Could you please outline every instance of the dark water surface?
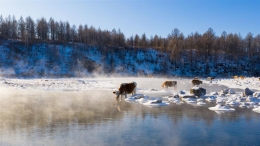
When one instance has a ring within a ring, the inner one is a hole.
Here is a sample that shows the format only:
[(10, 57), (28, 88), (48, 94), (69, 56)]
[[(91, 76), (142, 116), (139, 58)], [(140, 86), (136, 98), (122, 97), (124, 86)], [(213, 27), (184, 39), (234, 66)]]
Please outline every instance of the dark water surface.
[[(123, 102), (115, 104), (114, 96), (111, 91), (106, 90), (100, 91), (96, 90), (90, 91), (68, 92), (56, 92), (36, 91), (28, 92), (20, 90), (4, 95), (0, 99), (0, 145), (61, 145), (110, 145), (165, 145), (169, 146), (176, 145), (260, 145), (260, 114), (252, 111), (252, 109), (246, 109), (236, 108), (235, 112), (219, 114), (213, 111), (208, 110), (207, 108), (216, 104), (209, 104), (199, 107), (186, 104), (178, 105), (171, 103), (168, 107), (150, 108), (140, 104)], [(204, 85), (209, 90), (211, 89), (224, 88), (220, 86), (208, 86)]]

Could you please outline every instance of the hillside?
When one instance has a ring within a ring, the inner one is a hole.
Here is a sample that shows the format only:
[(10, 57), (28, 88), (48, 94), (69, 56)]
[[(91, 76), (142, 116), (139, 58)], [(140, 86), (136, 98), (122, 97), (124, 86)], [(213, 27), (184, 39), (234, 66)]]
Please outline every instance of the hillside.
[(254, 68), (254, 72), (250, 71), (249, 62), (247, 56), (238, 60), (240, 61), (225, 60), (222, 58), (229, 58), (222, 54), (217, 60), (212, 57), (207, 63), (198, 58), (195, 59), (191, 65), (186, 56), (191, 55), (187, 52), (182, 52), (180, 59), (175, 62), (171, 61), (167, 53), (149, 48), (145, 49), (120, 47), (96, 46), (74, 43), (55, 43), (42, 42), (26, 43), (18, 41), (4, 40), (0, 40), (0, 72), (1, 76), (10, 77), (73, 77), (96, 76), (165, 76), (218, 76), (227, 77), (235, 75), (255, 76), (259, 75), (260, 71), (259, 63)]

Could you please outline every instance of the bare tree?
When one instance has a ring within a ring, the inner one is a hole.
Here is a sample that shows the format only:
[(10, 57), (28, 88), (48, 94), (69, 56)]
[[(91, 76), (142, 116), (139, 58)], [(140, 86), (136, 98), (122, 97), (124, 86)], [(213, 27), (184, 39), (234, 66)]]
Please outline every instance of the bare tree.
[(260, 56), (260, 34), (259, 34), (254, 37), (252, 47), (254, 51), (255, 55), (259, 60)]
[(77, 29), (75, 25), (73, 25), (70, 30), (71, 30), (70, 33), (71, 38), (71, 42), (74, 43), (75, 41), (76, 39), (77, 41), (77, 33), (76, 29)]
[(26, 35), (25, 37), (26, 33), (25, 28), (25, 23), (22, 16), (21, 16), (18, 23), (18, 36), (23, 40), (25, 40)]
[(252, 33), (250, 31), (245, 38), (244, 40), (245, 44), (245, 49), (246, 47), (247, 55), (249, 60), (249, 64), (251, 64), (247, 66), (249, 66), (250, 73), (253, 74), (254, 70), (254, 65), (255, 67), (256, 62), (258, 62), (258, 59), (257, 61), (255, 56), (256, 52), (256, 51), (254, 43), (255, 40)]
[(0, 38), (3, 37), (4, 30), (3, 25), (4, 27), (4, 21), (2, 15), (0, 15)]
[(59, 26), (59, 30), (58, 28), (59, 32), (59, 39), (60, 41), (64, 41), (66, 37), (66, 32), (65, 34), (66, 30), (66, 23), (65, 23), (61, 21), (60, 20)]
[(111, 40), (110, 33), (107, 29), (104, 33), (105, 39), (104, 40), (104, 44), (108, 46), (111, 44)]
[(165, 44), (166, 42), (164, 38), (160, 37), (159, 38), (158, 47), (161, 51), (165, 51), (167, 45)]
[(56, 41), (60, 41), (61, 37), (60, 36), (60, 28), (58, 27), (60, 27), (58, 22), (55, 21), (54, 24), (54, 40)]
[(193, 65), (193, 61), (194, 55), (192, 55), (196, 52), (194, 51), (195, 49), (195, 42), (193, 32), (190, 36), (189, 34), (185, 40), (185, 44), (186, 48), (189, 53), (189, 62), (191, 65), (192, 67)]
[(177, 60), (178, 62), (181, 58), (181, 53), (184, 43), (184, 36), (176, 27), (172, 32), (172, 33), (168, 35), (167, 47), (167, 51), (168, 51), (170, 55), (170, 59), (174, 62), (175, 69), (176, 71), (177, 65)]
[(215, 34), (212, 28), (209, 28), (203, 35), (204, 48), (205, 50), (204, 49), (205, 53), (205, 61), (210, 61), (208, 60), (213, 50), (213, 46), (215, 42)]
[(123, 33), (122, 33), (120, 29), (117, 31), (118, 35), (117, 33), (118, 37), (118, 46), (123, 47), (125, 46), (125, 37)]
[(140, 38), (137, 33), (134, 38), (134, 46), (138, 48), (139, 46)]
[(97, 45), (97, 29), (96, 31), (95, 27), (91, 26), (89, 29), (89, 36), (90, 44), (95, 45)]
[(47, 40), (49, 35), (49, 29), (48, 24), (45, 18), (41, 18), (40, 20), (37, 20), (37, 24), (36, 29), (37, 27), (36, 31), (37, 29), (37, 34), (38, 38), (43, 40)]
[(34, 39), (35, 37), (35, 23), (33, 19), (29, 16), (26, 18), (26, 29), (27, 37), (30, 39)]
[(8, 17), (6, 17), (4, 22), (2, 26), (3, 32), (3, 37), (7, 38), (11, 38), (12, 36), (12, 31), (11, 26), (12, 28), (12, 22), (11, 17), (9, 14)]
[(140, 46), (144, 48), (146, 48), (148, 46), (147, 41), (146, 34), (144, 33), (141, 38), (140, 42)]
[(126, 40), (126, 45), (129, 46), (134, 46), (134, 41), (133, 34), (131, 37)]
[(83, 43), (83, 26), (80, 24), (78, 28), (78, 42)]
[(245, 48), (248, 56), (250, 59), (253, 53), (252, 47), (253, 41), (253, 35), (250, 31), (245, 38)]
[(55, 35), (56, 31), (55, 26), (55, 22), (53, 18), (50, 18), (49, 22), (48, 23), (50, 31), (50, 38), (53, 42), (55, 39)]
[(112, 29), (111, 33), (110, 37), (111, 35), (111, 46), (115, 46), (119, 43), (116, 41), (118, 41), (117, 37), (117, 33), (115, 29)]
[(11, 30), (11, 34), (12, 38), (17, 38), (18, 36), (18, 29), (17, 31), (18, 27), (18, 23), (14, 15), (12, 18)]
[(71, 37), (70, 33), (71, 35), (71, 30), (69, 22), (67, 21), (65, 25), (66, 28), (65, 33), (65, 41), (68, 42), (69, 42)]

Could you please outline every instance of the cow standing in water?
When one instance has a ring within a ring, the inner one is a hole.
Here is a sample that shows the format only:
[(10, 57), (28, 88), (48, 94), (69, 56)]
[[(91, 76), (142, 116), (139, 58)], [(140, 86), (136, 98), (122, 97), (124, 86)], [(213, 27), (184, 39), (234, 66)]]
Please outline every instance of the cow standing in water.
[(174, 87), (175, 89), (177, 86), (177, 81), (164, 81), (162, 85), (161, 84), (162, 88)]
[(125, 95), (125, 99), (127, 98), (127, 94), (132, 94), (132, 95), (136, 94), (136, 90), (137, 84), (136, 82), (132, 82), (130, 83), (123, 83), (119, 86), (118, 91), (115, 91), (112, 93), (116, 94), (116, 100), (118, 101), (120, 95), (121, 95), (121, 99), (120, 102), (122, 99), (122, 95)]

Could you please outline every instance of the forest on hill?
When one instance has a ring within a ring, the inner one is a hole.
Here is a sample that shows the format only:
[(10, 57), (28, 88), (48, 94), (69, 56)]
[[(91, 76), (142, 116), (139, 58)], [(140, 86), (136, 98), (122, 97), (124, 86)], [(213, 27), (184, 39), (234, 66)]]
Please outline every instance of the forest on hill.
[[(145, 74), (187, 75), (215, 75), (228, 76), (234, 74), (241, 74), (251, 76), (260, 76), (260, 66), (258, 62), (260, 58), (260, 34), (255, 35), (250, 32), (244, 37), (236, 33), (226, 33), (224, 30), (221, 36), (217, 36), (211, 27), (205, 33), (201, 34), (197, 32), (185, 36), (180, 30), (176, 28), (165, 38), (157, 35), (147, 37), (145, 33), (140, 36), (136, 35), (126, 38), (124, 34), (120, 29), (106, 30), (97, 29), (93, 26), (83, 25), (76, 26), (71, 24), (67, 21), (57, 21), (52, 18), (48, 20), (43, 17), (35, 21), (29, 16), (24, 19), (22, 15), (18, 20), (13, 16), (4, 17), (0, 15), (0, 42), (2, 55), (0, 59), (2, 68), (17, 65), (17, 59), (23, 60), (28, 67), (27, 73), (34, 68), (28, 66), (37, 66), (36, 62), (40, 60), (45, 62), (45, 69), (34, 69), (35, 73), (49, 73), (53, 74), (54, 66), (60, 66), (60, 64), (64, 64), (62, 71), (66, 74), (75, 74), (68, 71), (73, 71), (77, 65), (82, 64), (88, 73), (99, 70), (104, 70), (103, 73), (125, 72), (132, 75)], [(35, 61), (29, 61), (28, 55)], [(57, 71), (61, 74), (61, 67)], [(145, 57), (139, 55), (144, 53)], [(56, 59), (57, 62), (51, 65)], [(147, 63), (143, 66), (139, 64)]]

